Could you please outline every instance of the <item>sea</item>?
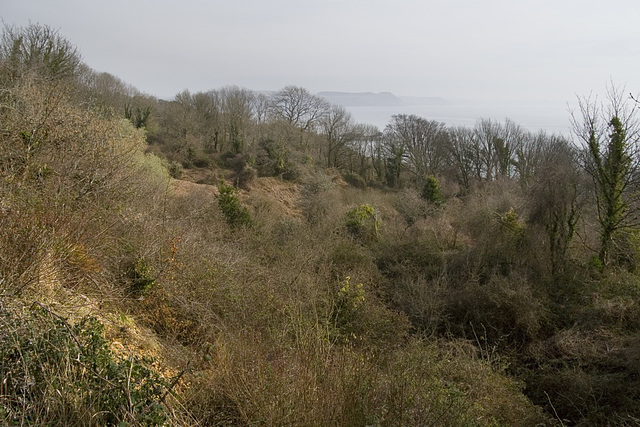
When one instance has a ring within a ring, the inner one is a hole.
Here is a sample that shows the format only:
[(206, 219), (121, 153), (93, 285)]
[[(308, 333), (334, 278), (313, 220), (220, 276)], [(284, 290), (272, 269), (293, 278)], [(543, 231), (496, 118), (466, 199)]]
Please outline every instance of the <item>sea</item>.
[(488, 101), (466, 100), (447, 100), (444, 102), (431, 105), (358, 106), (344, 106), (351, 113), (355, 122), (373, 125), (383, 130), (390, 121), (392, 116), (399, 114), (415, 115), (430, 120), (441, 122), (448, 126), (461, 126), (472, 127), (481, 119), (489, 119), (500, 122), (509, 119), (524, 128), (534, 133), (544, 131), (549, 134), (554, 134), (571, 137), (571, 109), (567, 103), (546, 101)]

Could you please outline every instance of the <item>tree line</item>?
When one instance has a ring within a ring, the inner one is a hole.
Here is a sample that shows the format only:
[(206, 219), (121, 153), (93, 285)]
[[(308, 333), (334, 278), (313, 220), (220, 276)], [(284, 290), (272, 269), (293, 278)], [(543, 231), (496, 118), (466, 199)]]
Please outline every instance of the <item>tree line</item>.
[[(182, 92), (169, 102), (141, 98), (138, 110), (153, 111), (151, 118), (156, 122), (148, 124), (150, 144), (184, 167), (208, 166), (212, 156), (226, 154), (237, 157), (236, 167), (262, 175), (297, 179), (309, 165), (338, 170), (353, 184), (360, 186), (399, 188), (414, 187), (421, 190), (435, 179), (453, 188), (453, 194), (461, 196), (486, 183), (501, 180), (516, 181), (525, 192), (535, 196), (538, 217), (548, 231), (552, 252), (564, 252), (574, 235), (576, 222), (583, 207), (596, 207), (601, 228), (598, 257), (603, 264), (609, 263), (615, 236), (635, 224), (638, 155), (636, 154), (638, 141), (635, 103), (616, 88), (611, 87), (606, 102), (579, 98), (579, 111), (573, 115), (573, 139), (543, 131), (532, 133), (508, 118), (503, 122), (480, 118), (473, 127), (452, 126), (415, 115), (401, 114), (392, 116), (384, 129), (356, 122), (346, 108), (330, 103), (300, 87), (288, 86), (276, 92), (260, 93), (237, 87), (230, 87), (198, 93)], [(554, 265), (559, 254), (553, 254)]]

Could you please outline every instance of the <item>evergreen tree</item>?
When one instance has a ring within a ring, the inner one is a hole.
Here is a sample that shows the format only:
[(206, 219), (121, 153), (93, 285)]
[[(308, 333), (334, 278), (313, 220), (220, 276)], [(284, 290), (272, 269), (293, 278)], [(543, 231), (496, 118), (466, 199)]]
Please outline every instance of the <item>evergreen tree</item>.
[(601, 229), (599, 258), (604, 264), (608, 264), (614, 234), (623, 224), (628, 212), (628, 206), (623, 199), (623, 195), (627, 182), (627, 178), (631, 164), (631, 158), (627, 150), (626, 131), (620, 119), (614, 116), (609, 123), (611, 131), (606, 149), (602, 151), (594, 132), (591, 133), (589, 140), (589, 150), (594, 163), (593, 176), (596, 186), (596, 196), (599, 220)]
[(637, 183), (637, 169), (639, 165), (635, 153), (638, 135), (637, 128), (638, 124), (634, 117), (635, 110), (626, 108), (621, 92), (610, 90), (609, 97), (610, 104), (606, 110), (589, 100), (581, 101), (580, 106), (583, 120), (579, 121), (573, 117), (574, 131), (582, 141), (584, 149), (583, 166), (593, 180), (598, 221), (600, 229), (600, 247), (597, 255), (602, 265), (609, 265), (616, 257), (613, 253), (616, 241), (622, 236), (621, 232), (637, 224), (633, 217), (638, 213), (636, 201), (638, 196), (632, 189)]

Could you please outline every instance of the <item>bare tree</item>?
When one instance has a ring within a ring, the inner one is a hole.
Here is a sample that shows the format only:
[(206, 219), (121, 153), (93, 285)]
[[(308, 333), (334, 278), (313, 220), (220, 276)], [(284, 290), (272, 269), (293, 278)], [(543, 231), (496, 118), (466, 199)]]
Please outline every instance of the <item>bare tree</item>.
[(75, 77), (79, 71), (82, 63), (81, 57), (76, 47), (59, 35), (57, 31), (48, 26), (32, 24), (24, 28), (9, 26), (5, 26), (0, 37), (0, 64), (2, 64), (2, 77), (6, 84), (11, 81), (22, 78), (25, 73), (35, 73), (39, 76), (51, 82), (55, 82), (70, 78)]
[(267, 122), (270, 105), (270, 100), (268, 95), (264, 93), (260, 92), (255, 92), (253, 99), (253, 114), (258, 124), (262, 124)]
[(220, 92), (222, 102), (223, 116), (227, 137), (231, 145), (233, 152), (237, 154), (243, 152), (247, 148), (254, 142), (249, 140), (249, 129), (254, 121), (253, 115), (254, 99), (254, 94), (249, 90), (235, 86), (223, 88)]
[(562, 147), (566, 147), (570, 145), (569, 141), (562, 136), (558, 135), (552, 135), (543, 131), (534, 134), (526, 132), (523, 138), (514, 151), (512, 163), (514, 176), (519, 179), (523, 187), (527, 187), (533, 184), (534, 177), (538, 176), (538, 172), (541, 168), (545, 168), (547, 163), (554, 163), (554, 156), (564, 152)]
[(468, 189), (473, 179), (479, 180), (481, 176), (481, 159), (479, 147), (478, 147), (473, 129), (461, 126), (449, 129), (449, 162), (453, 169), (459, 184)]
[(502, 177), (511, 178), (516, 174), (515, 164), (517, 153), (525, 153), (521, 149), (531, 134), (513, 121), (507, 118), (502, 129), (502, 133), (496, 141), (495, 146), (496, 156), (498, 163), (498, 172)]
[(129, 100), (140, 93), (134, 87), (126, 83), (114, 75), (104, 72), (96, 72), (85, 65), (81, 67), (78, 76), (81, 92), (84, 102), (88, 102), (91, 106), (104, 110), (102, 111), (110, 110), (115, 113), (121, 114), (124, 110), (125, 106)]
[(346, 153), (349, 143), (356, 139), (357, 135), (351, 115), (344, 107), (333, 105), (327, 111), (320, 119), (320, 127), (325, 143), (323, 154), (325, 157), (327, 168), (342, 166), (345, 160)]
[[(376, 147), (380, 145), (381, 137), (381, 131), (374, 125), (356, 124), (354, 127), (355, 138), (349, 143), (349, 147), (354, 156), (354, 161), (350, 166), (350, 170), (356, 172), (366, 180), (379, 179), (385, 175), (378, 170), (382, 162), (378, 162), (376, 155)], [(375, 173), (375, 177), (371, 175), (371, 169)]]
[(432, 121), (413, 115), (401, 115), (393, 115), (391, 121), (385, 130), (386, 140), (395, 147), (403, 147), (403, 156), (408, 168), (419, 181), (428, 175), (433, 175), (440, 172), (446, 158), (446, 146), (447, 134), (443, 123)]
[(200, 135), (200, 143), (205, 151), (210, 152), (215, 152), (220, 150), (221, 142), (224, 132), (222, 126), (222, 102), (220, 94), (216, 91), (211, 91), (203, 93), (197, 93), (192, 96), (191, 102), (193, 119), (194, 131)]
[(526, 188), (530, 205), (530, 223), (540, 225), (545, 231), (551, 274), (556, 275), (563, 272), (569, 249), (570, 244), (575, 234), (578, 221), (581, 216), (582, 208), (584, 204), (583, 175), (576, 161), (577, 153), (577, 148), (566, 139), (554, 136), (550, 137), (541, 133), (532, 138), (524, 149), (527, 153), (519, 157), (524, 159), (517, 164), (521, 171), (521, 181), (526, 175)]
[(494, 121), (485, 119), (480, 119), (474, 127), (474, 132), (475, 136), (474, 141), (477, 145), (481, 164), (483, 178), (489, 181), (493, 180), (497, 174), (495, 158), (495, 143), (501, 133), (500, 124)]
[(329, 103), (323, 98), (313, 95), (307, 90), (303, 88), (295, 86), (287, 86), (273, 95), (271, 101), (271, 111), (274, 117), (284, 121), (304, 131), (309, 131), (329, 109)]

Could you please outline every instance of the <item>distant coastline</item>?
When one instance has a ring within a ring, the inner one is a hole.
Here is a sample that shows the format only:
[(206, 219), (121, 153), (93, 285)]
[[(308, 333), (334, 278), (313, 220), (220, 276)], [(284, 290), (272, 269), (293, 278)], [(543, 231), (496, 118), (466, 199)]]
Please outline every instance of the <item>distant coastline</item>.
[(378, 93), (368, 92), (353, 93), (349, 92), (335, 92), (325, 91), (317, 94), (317, 96), (323, 97), (333, 104), (349, 107), (358, 106), (385, 107), (391, 106), (414, 105), (443, 105), (447, 103), (446, 99), (438, 97), (397, 96), (389, 92), (382, 92)]
[(449, 126), (463, 126), (472, 127), (480, 119), (489, 119), (501, 122), (508, 118), (531, 132), (544, 131), (548, 133), (570, 136), (570, 114), (566, 103), (547, 101), (492, 101), (449, 99), (438, 97), (425, 97), (397, 96), (389, 92), (374, 93), (370, 92), (355, 93), (343, 92), (321, 92), (316, 95), (323, 97), (333, 104), (345, 107), (352, 115), (356, 122), (373, 125), (382, 130), (389, 122), (392, 116), (398, 114), (413, 114), (431, 120), (442, 122)]

